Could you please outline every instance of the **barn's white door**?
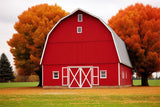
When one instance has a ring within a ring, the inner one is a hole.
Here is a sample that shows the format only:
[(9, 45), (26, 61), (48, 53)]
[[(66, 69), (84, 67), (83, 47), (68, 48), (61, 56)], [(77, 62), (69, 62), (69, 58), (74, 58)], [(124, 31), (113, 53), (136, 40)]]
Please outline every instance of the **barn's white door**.
[(70, 88), (92, 88), (92, 85), (99, 85), (99, 71), (98, 67), (86, 66), (70, 66), (68, 67), (63, 67), (62, 70), (62, 85), (64, 86), (68, 86)]

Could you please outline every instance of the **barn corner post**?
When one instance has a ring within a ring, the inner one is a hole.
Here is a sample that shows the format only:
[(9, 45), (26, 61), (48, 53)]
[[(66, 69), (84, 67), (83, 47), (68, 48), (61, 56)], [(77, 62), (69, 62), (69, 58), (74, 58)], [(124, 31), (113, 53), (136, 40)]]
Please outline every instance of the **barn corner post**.
[(141, 85), (144, 86), (149, 86), (148, 81), (148, 75), (145, 73), (141, 73), (141, 78), (142, 76), (141, 81)]
[(42, 67), (40, 67), (40, 69), (35, 71), (39, 78), (39, 82), (38, 87), (42, 87)]

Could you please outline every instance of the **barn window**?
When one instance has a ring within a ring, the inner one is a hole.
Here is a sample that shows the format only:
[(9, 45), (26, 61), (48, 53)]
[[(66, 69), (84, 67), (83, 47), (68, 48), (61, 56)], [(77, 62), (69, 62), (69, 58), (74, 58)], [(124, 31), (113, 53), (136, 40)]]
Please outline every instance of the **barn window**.
[(78, 22), (82, 22), (83, 20), (82, 14), (78, 14)]
[(100, 70), (100, 78), (107, 78), (107, 71), (105, 70)]
[(82, 27), (77, 27), (77, 33), (82, 33)]
[(124, 71), (122, 71), (122, 79), (124, 79)]
[(53, 71), (53, 79), (59, 79), (59, 71)]

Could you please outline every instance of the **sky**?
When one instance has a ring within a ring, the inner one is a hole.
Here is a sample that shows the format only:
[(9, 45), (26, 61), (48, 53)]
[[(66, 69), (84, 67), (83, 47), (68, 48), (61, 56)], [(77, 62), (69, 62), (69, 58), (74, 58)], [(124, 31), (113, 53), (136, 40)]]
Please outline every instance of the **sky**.
[(130, 5), (134, 5), (136, 3), (142, 3), (145, 5), (149, 4), (150, 5), (154, 7), (159, 7), (160, 9), (160, 0), (1, 0), (0, 7), (0, 55), (3, 53), (5, 53), (10, 61), (12, 66), (14, 67), (14, 64), (13, 57), (9, 50), (10, 50), (10, 48), (7, 44), (6, 41), (7, 41), (12, 38), (12, 35), (17, 32), (14, 29), (14, 25), (18, 20), (18, 18), (17, 18), (22, 12), (26, 10), (30, 7), (40, 4), (46, 3), (50, 5), (54, 5), (55, 3), (59, 6), (60, 6), (66, 11), (71, 13), (73, 11), (78, 8), (80, 8), (88, 12), (101, 18), (107, 23), (107, 21), (113, 16), (117, 14), (120, 9), (124, 9), (128, 6)]

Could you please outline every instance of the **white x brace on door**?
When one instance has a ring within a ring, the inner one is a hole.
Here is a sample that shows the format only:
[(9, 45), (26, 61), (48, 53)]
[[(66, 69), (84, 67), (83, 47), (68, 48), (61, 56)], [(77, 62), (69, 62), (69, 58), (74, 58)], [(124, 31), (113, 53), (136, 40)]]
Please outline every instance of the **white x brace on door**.
[(71, 66), (67, 67), (63, 67), (62, 70), (62, 86), (68, 86), (70, 88), (92, 88), (92, 85), (99, 85), (99, 71), (98, 67), (86, 66)]

